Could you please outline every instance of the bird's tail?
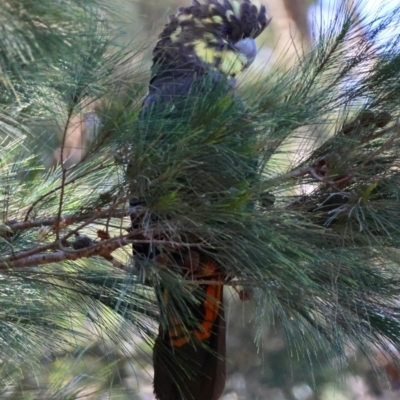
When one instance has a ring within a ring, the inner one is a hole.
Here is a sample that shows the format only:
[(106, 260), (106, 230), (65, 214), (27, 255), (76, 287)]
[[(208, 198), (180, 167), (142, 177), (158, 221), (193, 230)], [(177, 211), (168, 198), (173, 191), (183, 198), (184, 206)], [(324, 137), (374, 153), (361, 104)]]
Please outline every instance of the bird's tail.
[(223, 288), (221, 277), (218, 273), (216, 264), (212, 260), (201, 264), (201, 269), (204, 273), (203, 277), (195, 276), (202, 281), (192, 293), (194, 298), (199, 299), (198, 302), (187, 301), (182, 308), (191, 314), (191, 319), (174, 317), (174, 313), (169, 314), (169, 302), (173, 300), (173, 294), (164, 289), (163, 294), (163, 305), (167, 314), (168, 324), (167, 328), (160, 326), (153, 353), (154, 369), (154, 391), (158, 400), (218, 400), (222, 394), (225, 384), (226, 369), (225, 362), (225, 326), (223, 304)]

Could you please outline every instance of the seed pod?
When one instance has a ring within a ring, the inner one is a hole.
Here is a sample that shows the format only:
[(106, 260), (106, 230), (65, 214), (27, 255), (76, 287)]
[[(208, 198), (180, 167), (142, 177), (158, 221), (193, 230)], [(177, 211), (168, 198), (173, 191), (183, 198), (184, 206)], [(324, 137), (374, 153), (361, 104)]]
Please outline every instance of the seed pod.
[(72, 247), (74, 250), (78, 250), (90, 247), (93, 243), (93, 240), (86, 235), (81, 234), (77, 234), (76, 237), (75, 241), (72, 243)]
[(392, 118), (391, 114), (385, 111), (382, 111), (377, 114), (375, 118), (375, 123), (377, 127), (382, 128), (386, 126), (392, 119)]

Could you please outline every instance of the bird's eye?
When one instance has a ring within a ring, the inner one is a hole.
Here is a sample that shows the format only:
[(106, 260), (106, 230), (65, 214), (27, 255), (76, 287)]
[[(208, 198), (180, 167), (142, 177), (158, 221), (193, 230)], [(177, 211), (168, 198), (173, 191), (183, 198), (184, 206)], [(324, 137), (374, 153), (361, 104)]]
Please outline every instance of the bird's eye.
[(223, 30), (225, 34), (229, 36), (230, 35), (232, 34), (232, 28), (228, 27), (224, 27), (224, 30)]

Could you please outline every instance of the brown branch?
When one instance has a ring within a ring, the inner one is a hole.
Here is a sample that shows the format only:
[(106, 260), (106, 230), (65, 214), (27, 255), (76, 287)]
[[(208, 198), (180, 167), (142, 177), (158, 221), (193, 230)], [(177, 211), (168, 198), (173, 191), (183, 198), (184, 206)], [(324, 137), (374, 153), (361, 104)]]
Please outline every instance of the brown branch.
[(314, 167), (310, 166), (305, 166), (307, 167), (303, 167), (292, 170), (289, 172), (276, 177), (266, 182), (269, 187), (273, 184), (277, 185), (278, 184), (284, 182), (284, 181), (293, 179), (310, 175), (315, 179), (321, 182), (324, 180), (324, 177), (318, 174)]
[[(89, 224), (95, 222), (96, 219), (107, 217), (108, 218), (111, 213), (115, 217), (121, 217), (130, 215), (129, 210), (112, 210), (113, 206), (109, 209), (99, 211), (91, 215), (81, 215), (77, 214), (68, 216), (64, 219), (68, 220), (69, 224), (76, 222), (84, 221), (84, 223), (69, 232), (62, 238), (46, 245), (36, 246), (25, 251), (15, 253), (11, 256), (2, 259), (6, 262), (22, 259), (48, 250), (57, 249), (64, 250), (63, 244), (67, 243), (68, 238)], [(29, 229), (33, 227), (48, 226), (53, 226), (58, 224), (58, 217), (53, 218), (41, 219), (30, 221), (19, 223), (14, 223), (7, 226), (14, 232)]]
[(9, 269), (29, 267), (64, 261), (71, 261), (83, 258), (87, 258), (96, 256), (109, 257), (109, 254), (119, 248), (135, 242), (135, 241), (122, 238), (116, 238), (107, 244), (102, 242), (84, 249), (77, 250), (59, 251), (48, 253), (43, 253), (31, 255), (17, 260), (0, 262), (0, 270)]
[(8, 262), (14, 260), (23, 259), (42, 252), (57, 248), (58, 247), (58, 243), (56, 242), (52, 242), (52, 243), (40, 246), (34, 246), (34, 247), (22, 252), (15, 253), (11, 256), (3, 258), (4, 262)]
[[(70, 224), (84, 221), (88, 219), (92, 219), (95, 214), (98, 219), (111, 217), (118, 218), (122, 218), (131, 214), (128, 209), (122, 210), (111, 210), (108, 208), (92, 214), (83, 214), (79, 213), (71, 214), (61, 217)], [(57, 217), (51, 217), (49, 218), (36, 219), (20, 222), (16, 222), (8, 223), (7, 226), (10, 230), (9, 232), (15, 233), (21, 231), (27, 230), (32, 228), (44, 226), (52, 226), (56, 225), (59, 221)]]
[[(26, 251), (7, 257), (0, 259), (0, 270), (26, 267), (43, 265), (51, 263), (76, 260), (82, 258), (88, 258), (96, 256), (100, 256), (105, 258), (118, 268), (125, 269), (122, 264), (115, 260), (110, 253), (127, 245), (136, 244), (146, 244), (151, 243), (157, 245), (168, 245), (176, 249), (178, 247), (189, 247), (200, 248), (203, 246), (198, 243), (181, 243), (165, 240), (156, 240), (152, 239), (144, 240), (137, 240), (133, 238), (137, 232), (131, 232), (126, 235), (115, 237), (96, 243), (89, 247), (77, 250), (72, 250), (63, 247), (59, 240), (57, 240), (49, 244), (35, 247)], [(62, 250), (49, 253), (48, 250), (56, 249), (61, 248)]]
[[(82, 229), (91, 223), (95, 222), (99, 217), (101, 213), (101, 211), (97, 211), (96, 213), (89, 218), (84, 220), (80, 225), (66, 234), (61, 240), (61, 242), (65, 242), (68, 238), (77, 233)], [(121, 199), (113, 204), (107, 211), (109, 212), (105, 213), (104, 217), (108, 217), (107, 218), (108, 221), (110, 217), (110, 213), (121, 203), (126, 201), (126, 199)]]

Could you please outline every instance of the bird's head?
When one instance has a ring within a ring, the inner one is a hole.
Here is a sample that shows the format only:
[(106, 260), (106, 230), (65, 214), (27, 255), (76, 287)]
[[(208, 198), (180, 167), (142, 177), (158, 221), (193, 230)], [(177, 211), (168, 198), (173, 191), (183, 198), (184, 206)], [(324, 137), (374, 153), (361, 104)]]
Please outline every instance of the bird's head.
[(153, 53), (153, 61), (157, 63), (164, 62), (182, 66), (193, 65), (199, 65), (213, 68), (232, 78), (236, 76), (251, 64), (257, 54), (257, 47), (254, 39), (266, 28), (270, 21), (267, 16), (265, 6), (253, 3), (248, 0), (206, 0), (204, 5), (196, 0), (192, 0), (191, 6), (179, 8), (176, 14), (169, 17), (169, 22), (160, 36), (156, 47)]

